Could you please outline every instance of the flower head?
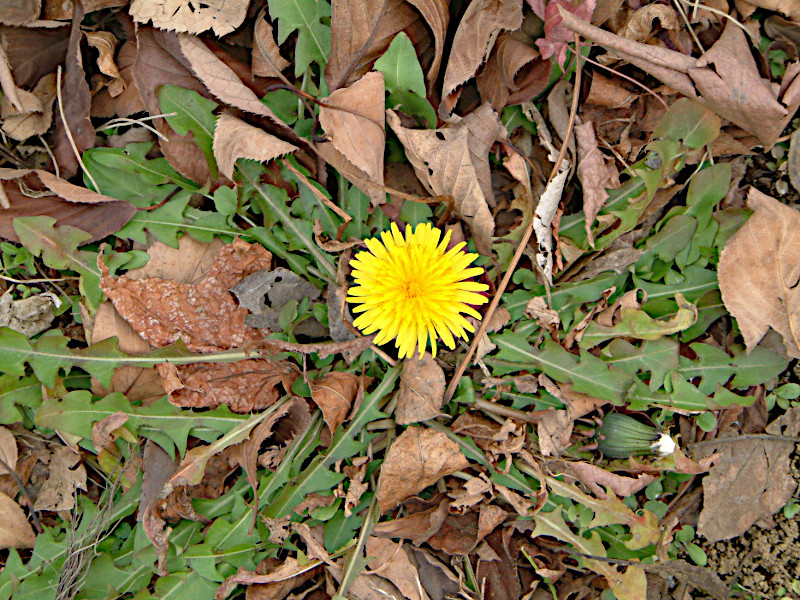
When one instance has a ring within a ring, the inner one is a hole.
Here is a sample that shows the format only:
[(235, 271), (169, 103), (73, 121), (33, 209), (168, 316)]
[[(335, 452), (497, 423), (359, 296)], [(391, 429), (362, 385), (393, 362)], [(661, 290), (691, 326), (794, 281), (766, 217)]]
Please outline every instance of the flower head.
[(358, 305), (353, 309), (355, 313), (362, 313), (353, 322), (365, 335), (379, 332), (374, 342), (381, 345), (395, 338), (400, 358), (413, 355), (417, 347), (422, 355), (430, 339), (432, 354), (436, 355), (436, 340), (440, 337), (449, 348), (455, 348), (454, 336), (464, 338), (475, 329), (462, 314), (480, 319), (481, 315), (471, 305), (483, 305), (488, 299), (479, 293), (488, 290), (488, 285), (467, 280), (483, 273), (483, 268), (469, 266), (479, 255), (463, 252), (464, 241), (446, 251), (451, 235), (449, 230), (442, 239), (442, 232), (428, 223), (419, 224), (412, 232), (412, 227), (406, 227), (405, 238), (393, 222), (390, 231), (383, 232), (377, 237), (366, 240), (368, 251), (359, 252), (351, 262), (356, 285), (349, 290), (347, 301)]

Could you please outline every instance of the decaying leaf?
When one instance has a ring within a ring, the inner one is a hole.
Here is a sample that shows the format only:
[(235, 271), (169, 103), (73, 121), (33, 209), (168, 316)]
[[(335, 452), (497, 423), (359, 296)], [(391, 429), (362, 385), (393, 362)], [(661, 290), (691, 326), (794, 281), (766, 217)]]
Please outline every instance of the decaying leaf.
[(39, 510), (47, 510), (56, 511), (73, 509), (75, 502), (75, 491), (80, 490), (86, 490), (86, 469), (80, 461), (81, 457), (66, 446), (58, 446), (49, 457), (48, 466), (49, 475), (42, 486), (34, 503), (34, 509)]
[(30, 337), (48, 329), (54, 318), (54, 308), (56, 301), (60, 303), (60, 299), (49, 294), (37, 294), (24, 298), (14, 300), (10, 289), (0, 297), (0, 326), (8, 327)]
[(491, 239), (494, 232), (494, 221), (485, 198), (478, 182), (469, 147), (469, 132), (466, 126), (457, 126), (434, 130), (417, 130), (403, 127), (398, 116), (392, 110), (386, 110), (386, 117), (389, 124), (405, 148), (407, 157), (413, 166), (418, 177), (429, 191), (435, 195), (449, 195), (454, 198), (456, 213), (468, 223), (478, 251), (486, 255), (491, 255)]
[(232, 181), (235, 161), (239, 158), (245, 158), (263, 162), (267, 162), (285, 154), (296, 151), (297, 147), (274, 136), (263, 130), (253, 126), (225, 111), (218, 118), (214, 133), (213, 150), (220, 171)]
[(398, 437), (387, 452), (381, 471), (377, 492), (378, 505), (381, 512), (386, 512), (446, 475), (467, 467), (469, 462), (461, 452), (457, 443), (451, 440), (444, 434), (435, 430), (417, 426), (411, 426)]
[(88, 44), (97, 50), (99, 54), (97, 61), (98, 67), (103, 74), (107, 75), (110, 79), (108, 85), (110, 97), (116, 97), (125, 91), (126, 84), (120, 74), (117, 66), (114, 61), (114, 54), (117, 42), (116, 38), (111, 32), (103, 31), (96, 32), (87, 32), (86, 35)]
[(407, 549), (397, 543), (390, 540), (372, 536), (367, 540), (366, 549), (367, 556), (372, 557), (368, 565), (370, 570), (393, 583), (407, 600), (429, 600), (429, 596), (420, 585), (420, 576), (416, 568), (409, 558)]
[(421, 359), (413, 358), (404, 360), (395, 415), (398, 424), (406, 425), (434, 418), (440, 414), (445, 390), (445, 376), (441, 366), (426, 352)]
[(594, 248), (594, 236), (592, 230), (592, 226), (597, 215), (608, 197), (606, 188), (619, 188), (619, 176), (614, 168), (599, 150), (592, 122), (587, 122), (574, 126), (574, 132), (577, 145), (578, 158), (577, 173), (583, 189), (583, 207), (585, 215), (585, 228), (590, 245)]
[(196, 34), (211, 29), (220, 37), (233, 31), (241, 25), (247, 13), (248, 2), (232, 2), (224, 0), (205, 0), (201, 2), (197, 0), (133, 0), (130, 9), (130, 14), (136, 22), (143, 23), (152, 22), (154, 26), (163, 29), (192, 33)]
[(282, 71), (291, 64), (280, 55), (279, 48), (273, 37), (273, 30), (272, 25), (260, 14), (256, 21), (253, 32), (252, 71), (254, 75), (265, 77), (279, 77)]
[[(2, 121), (2, 131), (14, 140), (23, 141), (35, 135), (40, 135), (46, 133), (52, 124), (53, 112), (53, 104), (56, 97), (56, 79), (53, 74), (49, 74), (39, 80), (31, 92), (15, 87), (13, 80), (3, 85), (3, 97), (0, 106), (0, 117)], [(17, 100), (16, 107), (12, 100), (16, 95)]]
[(309, 300), (315, 300), (321, 294), (319, 289), (291, 271), (282, 267), (271, 270), (263, 270), (252, 273), (231, 288), (231, 292), (237, 297), (240, 306), (249, 310), (250, 314), (245, 317), (245, 322), (248, 326), (261, 329), (267, 329), (274, 332), (280, 330), (279, 314), (282, 308), (289, 302), (298, 302), (305, 298)]
[(568, 168), (563, 170), (551, 180), (540, 197), (534, 215), (533, 228), (538, 248), (536, 255), (537, 265), (541, 268), (548, 283), (552, 284), (553, 268), (553, 235), (552, 228), (554, 219), (559, 206), (568, 173)]
[(33, 548), (36, 538), (36, 536), (22, 508), (11, 498), (4, 493), (0, 491), (0, 548)]
[(718, 273), (723, 302), (728, 311), (736, 318), (748, 349), (754, 348), (771, 327), (782, 335), (787, 354), (792, 357), (800, 357), (800, 286), (800, 213), (751, 187), (747, 202), (754, 213), (741, 229), (730, 238), (722, 251)]
[(322, 376), (318, 381), (309, 383), (312, 399), (317, 406), (321, 409), (326, 423), (332, 433), (347, 418), (357, 394), (358, 388), (358, 377), (352, 373), (333, 371)]

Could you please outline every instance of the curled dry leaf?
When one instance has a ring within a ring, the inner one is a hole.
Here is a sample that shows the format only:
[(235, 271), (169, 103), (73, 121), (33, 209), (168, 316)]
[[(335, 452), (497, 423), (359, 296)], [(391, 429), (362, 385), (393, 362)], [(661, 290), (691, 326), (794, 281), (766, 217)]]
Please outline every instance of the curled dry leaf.
[(36, 540), (36, 536), (22, 508), (11, 498), (4, 493), (0, 491), (0, 548), (32, 548)]
[(522, 3), (515, 0), (474, 0), (469, 5), (459, 25), (452, 43), (453, 48), (459, 49), (450, 55), (445, 74), (442, 93), (443, 100), (439, 109), (440, 118), (447, 119), (455, 106), (458, 96), (456, 90), (468, 80), (473, 77), (489, 56), (496, 40), (501, 31), (518, 29), (522, 23)]
[(445, 375), (441, 367), (427, 351), (419, 360), (415, 357), (406, 359), (403, 363), (403, 371), (401, 375), (395, 417), (398, 424), (406, 425), (431, 419), (441, 414), (445, 385)]
[(264, 77), (280, 77), (281, 72), (291, 64), (280, 55), (279, 48), (274, 38), (272, 25), (260, 14), (254, 26), (252, 48), (252, 60), (251, 65), (253, 75)]
[(663, 29), (677, 30), (681, 24), (675, 11), (672, 7), (667, 5), (651, 4), (638, 9), (632, 14), (624, 27), (619, 33), (623, 37), (637, 41), (643, 41), (650, 36), (653, 30), (653, 23), (655, 19), (658, 19)]
[(134, 83), (133, 67), (137, 54), (137, 44), (132, 41), (125, 41), (117, 54), (116, 63), (124, 89), (119, 95), (111, 97), (111, 90), (107, 85), (92, 96), (91, 117), (126, 117), (145, 110), (138, 88)]
[(150, 278), (136, 281), (125, 275), (117, 278), (110, 277), (106, 265), (99, 259), (98, 264), (103, 274), (100, 285), (117, 310), (143, 338), (156, 347), (162, 347), (182, 339), (188, 349), (199, 352), (210, 352), (242, 346), (263, 339), (258, 331), (245, 324), (246, 309), (237, 305), (228, 290), (249, 273), (270, 268), (272, 255), (261, 246), (237, 239), (220, 250), (211, 269), (203, 279), (192, 285), (163, 279)]
[(417, 426), (411, 426), (398, 437), (387, 452), (381, 471), (377, 492), (377, 499), (380, 511), (384, 513), (398, 505), (402, 501), (418, 493), (444, 476), (467, 467), (469, 462), (461, 452), (457, 443), (449, 439), (445, 434), (438, 431)]
[(0, 459), (4, 463), (0, 465), (0, 475), (7, 475), (7, 469), (13, 471), (17, 468), (18, 452), (16, 441), (13, 434), (5, 427), (0, 427)]
[(373, 536), (408, 539), (417, 547), (425, 542), (439, 530), (449, 513), (448, 507), (450, 503), (446, 499), (431, 507), (396, 519), (379, 523), (373, 528)]
[(553, 239), (552, 226), (562, 195), (567, 176), (569, 172), (569, 168), (562, 168), (561, 172), (549, 183), (540, 197), (534, 215), (533, 228), (538, 248), (536, 255), (536, 263), (542, 270), (547, 281), (552, 285), (553, 265)]
[(213, 141), (213, 152), (220, 170), (225, 176), (232, 180), (235, 162), (239, 158), (245, 158), (263, 162), (267, 162), (285, 154), (296, 151), (297, 147), (274, 136), (261, 129), (251, 125), (234, 116), (229, 111), (224, 111), (217, 120)]
[(449, 195), (454, 198), (456, 212), (469, 226), (478, 251), (486, 255), (491, 255), (491, 239), (494, 232), (494, 221), (485, 198), (478, 183), (469, 148), (469, 131), (464, 124), (436, 130), (423, 130), (409, 129), (402, 126), (399, 118), (394, 111), (386, 110), (387, 121), (405, 148), (407, 157), (413, 166), (419, 179), (433, 195)]
[(550, 76), (553, 66), (552, 61), (542, 59), (538, 50), (530, 45), (516, 39), (512, 35), (503, 33), (499, 36), (494, 49), (486, 64), (477, 77), (478, 88), (483, 100), (491, 103), (496, 110), (500, 110), (506, 106), (527, 102), (544, 92), (550, 83)]
[(198, 34), (211, 28), (216, 35), (220, 37), (232, 32), (240, 26), (247, 14), (248, 2), (232, 2), (224, 0), (205, 0), (201, 2), (196, 2), (192, 0), (133, 0), (129, 12), (135, 21), (139, 23), (147, 23), (151, 21), (154, 26), (163, 29)]
[(319, 119), (321, 124), (330, 138), (332, 146), (355, 166), (366, 174), (370, 181), (380, 185), (384, 183), (383, 164), (385, 141), (384, 113), (385, 91), (383, 73), (371, 72), (347, 88), (336, 90), (329, 96), (320, 100), (325, 104), (320, 107)]
[(800, 286), (800, 213), (751, 187), (747, 200), (748, 205), (754, 212), (748, 221), (728, 241), (721, 254), (718, 271), (719, 283), (723, 301), (728, 311), (736, 318), (748, 349), (754, 348), (771, 327), (782, 335), (787, 354), (795, 358), (800, 357)]
[(426, 77), (430, 85), (436, 81), (440, 68), (444, 50), (444, 45), (448, 27), (450, 11), (449, 10), (449, 0), (409, 0), (409, 4), (413, 6), (421, 13), (432, 33), (434, 38), (434, 58), (428, 70)]
[(324, 375), (316, 382), (309, 382), (312, 400), (322, 411), (324, 419), (329, 428), (331, 433), (346, 419), (358, 392), (359, 381), (357, 376), (352, 373), (333, 371)]
[(97, 65), (101, 72), (112, 79), (108, 84), (109, 93), (111, 97), (115, 97), (124, 92), (126, 85), (120, 74), (117, 66), (114, 61), (114, 54), (117, 42), (116, 38), (111, 32), (103, 31), (97, 32), (87, 32), (86, 35), (88, 44), (97, 50), (99, 54), (97, 61)]
[[(3, 97), (0, 106), (0, 119), (2, 119), (2, 129), (5, 134), (18, 141), (23, 141), (35, 135), (41, 135), (48, 131), (52, 123), (53, 113), (53, 104), (56, 97), (56, 78), (54, 74), (48, 74), (39, 80), (31, 92), (18, 88), (13, 84), (13, 80), (7, 85), (4, 79), (3, 84)], [(16, 107), (12, 100), (15, 96), (17, 100)]]
[(792, 19), (796, 21), (800, 21), (800, 6), (793, 0), (736, 0), (736, 5), (744, 17), (748, 17), (757, 8), (762, 8), (771, 11), (780, 12)]

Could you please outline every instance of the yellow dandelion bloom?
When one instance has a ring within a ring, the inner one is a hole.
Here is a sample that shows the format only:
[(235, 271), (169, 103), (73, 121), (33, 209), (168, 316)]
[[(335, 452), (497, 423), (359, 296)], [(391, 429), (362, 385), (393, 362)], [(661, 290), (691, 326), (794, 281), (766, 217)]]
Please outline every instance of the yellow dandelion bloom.
[(481, 315), (472, 307), (486, 303), (488, 298), (478, 293), (488, 290), (488, 285), (468, 280), (483, 273), (483, 268), (469, 266), (479, 255), (463, 252), (464, 242), (446, 251), (451, 235), (449, 230), (442, 239), (442, 232), (428, 223), (418, 224), (413, 231), (411, 226), (407, 227), (405, 239), (394, 222), (390, 230), (365, 241), (368, 249), (357, 254), (351, 263), (356, 284), (350, 289), (347, 301), (358, 305), (352, 310), (360, 314), (353, 323), (366, 335), (378, 332), (375, 343), (380, 345), (394, 339), (400, 358), (412, 356), (418, 347), (421, 356), (430, 340), (432, 355), (436, 355), (436, 340), (440, 337), (449, 348), (455, 348), (454, 337), (467, 338), (467, 332), (474, 332), (474, 328), (462, 314), (481, 319)]

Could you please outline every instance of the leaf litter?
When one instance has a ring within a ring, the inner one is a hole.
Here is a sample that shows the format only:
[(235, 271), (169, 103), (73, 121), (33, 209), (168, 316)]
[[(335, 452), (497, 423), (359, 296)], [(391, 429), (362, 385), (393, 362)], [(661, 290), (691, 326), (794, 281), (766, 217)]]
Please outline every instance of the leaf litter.
[[(338, 0), (226, 3), (96, 1), (67, 6), (48, 1), (1, 8), (2, 162), (3, 316), (0, 337), (0, 419), (4, 524), (0, 544), (10, 550), (0, 576), (0, 593), (29, 594), (79, 585), (85, 597), (215, 596), (288, 597), (524, 598), (549, 590), (642, 599), (676, 583), (722, 597), (723, 583), (705, 566), (713, 540), (748, 539), (751, 525), (797, 514), (792, 452), (800, 386), (787, 366), (798, 353), (792, 304), (796, 278), (792, 204), (739, 184), (726, 164), (761, 144), (775, 162), (775, 177), (796, 181), (794, 117), (799, 101), (796, 57), (750, 46), (754, 29), (778, 37), (778, 16), (739, 10), (746, 34), (725, 2), (685, 14), (664, 5), (552, 1), (472, 2), (459, 8), (439, 1), (375, 1), (353, 11)], [(395, 224), (402, 228), (433, 222), (476, 251), (490, 297), (470, 347), (396, 360), (392, 350), (358, 334), (345, 304), (351, 249)], [(593, 434), (608, 412), (623, 412), (676, 438), (674, 455), (610, 460), (595, 450)], [(84, 566), (65, 561), (75, 541), (106, 538)], [(774, 580), (759, 583), (764, 594), (792, 583), (779, 568)], [(797, 19), (784, 2), (761, 7)], [(575, 62), (574, 31), (582, 35), (581, 62)], [(81, 513), (73, 537), (65, 514)]]

